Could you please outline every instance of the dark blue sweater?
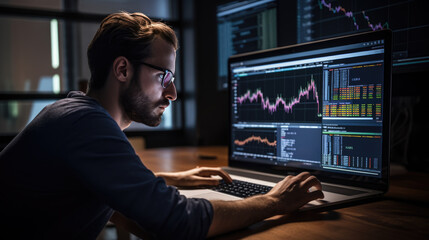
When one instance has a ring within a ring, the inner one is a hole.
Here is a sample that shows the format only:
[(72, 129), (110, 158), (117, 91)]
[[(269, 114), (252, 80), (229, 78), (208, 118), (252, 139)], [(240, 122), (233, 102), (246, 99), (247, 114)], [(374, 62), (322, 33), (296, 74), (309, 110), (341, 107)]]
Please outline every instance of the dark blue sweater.
[(0, 154), (0, 233), (11, 232), (16, 238), (41, 239), (95, 239), (115, 210), (135, 221), (144, 229), (157, 238), (166, 239), (199, 239), (205, 237), (212, 220), (213, 210), (210, 202), (200, 199), (187, 199), (179, 194), (176, 188), (166, 185), (163, 179), (155, 177), (153, 173), (144, 166), (118, 125), (97, 101), (79, 92), (71, 92), (68, 97), (46, 107)]

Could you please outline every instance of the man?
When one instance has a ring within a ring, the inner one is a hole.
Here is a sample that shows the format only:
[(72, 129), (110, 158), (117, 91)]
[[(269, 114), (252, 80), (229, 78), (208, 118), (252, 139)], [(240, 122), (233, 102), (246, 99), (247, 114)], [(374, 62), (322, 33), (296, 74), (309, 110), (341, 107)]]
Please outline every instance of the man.
[[(163, 239), (199, 239), (241, 228), (271, 216), (296, 210), (309, 201), (323, 197), (320, 182), (308, 173), (302, 173), (295, 177), (289, 176), (275, 186), (269, 193), (237, 201), (209, 201), (201, 199), (188, 199), (180, 195), (176, 188), (169, 186), (217, 185), (218, 181), (211, 175), (218, 175), (228, 182), (232, 181), (230, 176), (219, 168), (199, 168), (177, 173), (153, 173), (145, 167), (128, 142), (123, 132), (133, 120), (151, 126), (157, 126), (165, 109), (177, 98), (174, 79), (177, 39), (172, 29), (162, 23), (152, 21), (141, 13), (130, 14), (122, 12), (108, 16), (102, 23), (88, 49), (88, 59), (91, 75), (88, 93), (71, 92), (68, 97), (45, 108), (0, 154), (0, 199), (1, 233), (13, 233), (14, 238), (49, 239), (95, 239), (109, 219), (117, 224), (136, 232)], [(313, 185), (317, 190), (308, 191)]]

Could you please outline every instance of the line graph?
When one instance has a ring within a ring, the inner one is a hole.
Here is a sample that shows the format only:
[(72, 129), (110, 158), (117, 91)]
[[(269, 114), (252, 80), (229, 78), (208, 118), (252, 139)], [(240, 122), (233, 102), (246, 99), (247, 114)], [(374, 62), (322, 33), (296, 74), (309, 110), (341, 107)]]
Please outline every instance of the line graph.
[(235, 104), (238, 121), (249, 122), (262, 122), (266, 121), (273, 122), (283, 122), (287, 121), (302, 122), (320, 122), (322, 114), (321, 101), (321, 89), (318, 89), (322, 81), (321, 71), (314, 68), (308, 68), (294, 71), (269, 73), (262, 76), (249, 76), (240, 80), (236, 87)]
[(234, 151), (250, 154), (262, 155), (267, 156), (277, 156), (277, 128), (268, 128), (264, 129), (258, 128), (246, 128), (240, 129), (235, 127), (232, 132), (232, 139)]
[(241, 105), (247, 101), (251, 103), (255, 101), (261, 101), (263, 110), (268, 110), (271, 114), (279, 110), (281, 104), (283, 106), (283, 110), (287, 113), (293, 113), (293, 107), (297, 104), (301, 103), (302, 98), (306, 97), (307, 101), (310, 97), (310, 92), (312, 92), (313, 98), (316, 101), (318, 113), (319, 115), (319, 99), (316, 86), (312, 74), (311, 76), (311, 80), (305, 89), (300, 89), (297, 97), (288, 100), (279, 96), (278, 96), (273, 104), (271, 104), (269, 98), (264, 98), (264, 96), (260, 89), (257, 89), (255, 93), (251, 93), (249, 89), (242, 97), (241, 95), (237, 100)]
[(352, 0), (297, 0), (297, 43), (301, 43), (351, 34), (358, 32), (373, 31), (384, 29), (391, 29), (393, 33), (393, 53), (394, 67), (413, 65), (417, 68), (421, 68), (425, 63), (429, 62), (429, 52), (428, 48), (424, 48), (429, 40), (429, 17), (424, 17), (427, 13), (428, 5), (427, 1), (421, 0)]
[(366, 20), (367, 24), (368, 27), (373, 31), (389, 28), (389, 25), (387, 21), (383, 24), (380, 22), (376, 24), (375, 25), (371, 23), (370, 18), (365, 12), (364, 10), (357, 12), (353, 13), (352, 11), (346, 9), (340, 5), (335, 6), (334, 7), (332, 3), (327, 3), (326, 0), (318, 0), (318, 4), (321, 11), (325, 8), (327, 9), (334, 14), (342, 13), (343, 14), (347, 17), (351, 19), (352, 19), (355, 29), (358, 30), (360, 29), (358, 22), (357, 24), (356, 16), (360, 13), (365, 20)]
[(243, 140), (239, 140), (237, 139), (233, 142), (237, 145), (242, 146), (252, 142), (262, 143), (267, 145), (273, 147), (277, 146), (277, 140), (271, 141), (266, 138), (267, 137), (263, 138), (259, 136), (257, 136), (253, 135)]

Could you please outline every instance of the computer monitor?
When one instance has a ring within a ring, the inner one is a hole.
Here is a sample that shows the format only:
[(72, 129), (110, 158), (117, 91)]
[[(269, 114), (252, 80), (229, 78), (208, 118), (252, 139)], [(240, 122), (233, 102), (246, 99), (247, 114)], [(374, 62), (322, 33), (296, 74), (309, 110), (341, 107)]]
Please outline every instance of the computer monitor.
[(218, 63), (218, 89), (227, 89), (227, 61), (230, 56), (237, 54), (259, 50), (277, 47), (277, 4), (276, 0), (247, 0), (243, 1), (236, 1), (218, 5), (217, 7)]
[(328, 0), (299, 0), (291, 1), (269, 0), (226, 0), (218, 2), (216, 15), (218, 32), (218, 90), (227, 89), (227, 76), (226, 63), (229, 56), (241, 53), (293, 44), (325, 39), (357, 33), (385, 29), (391, 29), (393, 33), (393, 72), (397, 74), (427, 71), (429, 64), (429, 18), (424, 17), (428, 2), (417, 0), (400, 0), (395, 2), (384, 0), (375, 1), (367, 0), (344, 0), (340, 1)]
[(229, 155), (230, 165), (284, 173), (307, 170), (323, 175), (348, 180), (358, 177), (367, 178), (370, 182), (381, 181), (388, 171), (391, 82), (391, 30), (382, 30), (308, 43), (232, 56), (228, 61), (230, 93), (230, 124)]

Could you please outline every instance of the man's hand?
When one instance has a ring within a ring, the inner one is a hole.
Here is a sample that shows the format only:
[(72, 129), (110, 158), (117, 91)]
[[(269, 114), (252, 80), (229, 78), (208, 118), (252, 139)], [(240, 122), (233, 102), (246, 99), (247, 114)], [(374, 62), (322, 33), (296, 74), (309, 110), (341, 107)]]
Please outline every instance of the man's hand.
[(220, 168), (198, 167), (193, 169), (185, 171), (179, 172), (164, 172), (156, 173), (156, 176), (164, 178), (167, 184), (180, 187), (206, 186), (215, 186), (219, 184), (220, 178), (215, 178), (212, 176), (219, 176), (226, 182), (231, 184), (232, 180), (228, 173)]
[[(233, 201), (222, 201), (218, 200), (211, 201), (214, 211), (214, 216), (208, 234), (209, 237), (245, 227), (249, 225), (275, 215), (283, 214), (297, 210), (308, 202), (324, 197), (321, 189), (321, 185), (317, 178), (311, 175), (307, 171), (295, 176), (288, 176), (274, 186), (271, 191), (263, 195), (258, 195), (241, 200)], [(315, 189), (313, 192), (309, 189)]]
[[(280, 214), (283, 214), (287, 212), (293, 211), (298, 209), (307, 203), (313, 200), (320, 199), (324, 197), (321, 184), (319, 180), (314, 176), (307, 172), (303, 172), (296, 176), (288, 176), (282, 180), (282, 181), (275, 185), (271, 191), (266, 194), (271, 197), (276, 201), (278, 209), (275, 210)], [(310, 188), (314, 190), (310, 192)]]

